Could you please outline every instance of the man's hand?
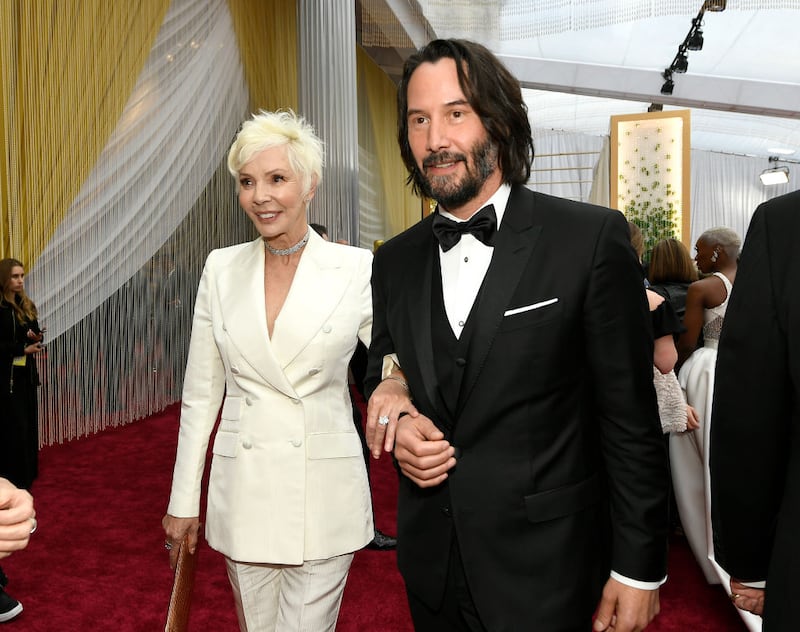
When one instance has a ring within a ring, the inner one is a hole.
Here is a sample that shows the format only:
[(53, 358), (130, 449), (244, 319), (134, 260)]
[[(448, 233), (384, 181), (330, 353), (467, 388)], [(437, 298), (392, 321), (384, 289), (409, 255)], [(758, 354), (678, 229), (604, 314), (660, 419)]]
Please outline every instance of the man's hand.
[[(415, 418), (419, 413), (411, 401), (408, 389), (396, 379), (384, 379), (377, 387), (370, 398), (367, 408), (366, 435), (367, 446), (375, 460), (380, 458), (382, 450), (390, 453), (393, 449), (398, 421), (401, 413)], [(379, 420), (388, 421), (388, 423), (379, 423)]]
[(731, 578), (730, 582), (731, 594), (731, 599), (737, 608), (748, 611), (760, 616), (763, 614), (765, 589), (750, 587), (743, 584), (735, 579)]
[(403, 474), (419, 486), (424, 488), (437, 486), (448, 477), (448, 471), (456, 465), (455, 450), (444, 438), (444, 434), (437, 428), (429, 418), (419, 414), (415, 417), (406, 416), (398, 423), (395, 439), (394, 453)]
[(594, 632), (610, 631), (619, 632), (637, 632), (643, 630), (660, 611), (659, 596), (659, 590), (645, 590), (632, 587), (610, 578), (605, 585), (593, 627)]

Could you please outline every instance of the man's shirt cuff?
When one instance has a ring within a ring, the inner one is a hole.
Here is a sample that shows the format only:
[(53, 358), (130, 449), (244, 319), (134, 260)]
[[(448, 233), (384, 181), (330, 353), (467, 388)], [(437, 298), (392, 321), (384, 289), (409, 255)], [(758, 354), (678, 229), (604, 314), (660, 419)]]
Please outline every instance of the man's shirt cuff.
[(666, 575), (661, 581), (650, 582), (635, 580), (621, 575), (611, 570), (610, 576), (617, 581), (631, 587), (643, 590), (654, 590), (658, 588), (666, 582), (667, 578)]

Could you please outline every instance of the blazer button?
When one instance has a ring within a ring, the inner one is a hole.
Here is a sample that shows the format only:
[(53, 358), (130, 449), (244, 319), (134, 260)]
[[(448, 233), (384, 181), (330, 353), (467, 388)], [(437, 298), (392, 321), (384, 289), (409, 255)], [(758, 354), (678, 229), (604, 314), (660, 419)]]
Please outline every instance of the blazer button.
[(455, 362), (458, 367), (464, 367), (466, 364), (467, 363), (465, 359), (463, 358), (456, 358)]
[(449, 506), (443, 506), (445, 507), (441, 507), (441, 511), (445, 516), (450, 517), (451, 517), (451, 510)]
[(248, 450), (252, 448), (252, 444), (250, 440), (246, 439), (242, 441), (242, 448)]
[(296, 398), (291, 400), (292, 402), (292, 403), (296, 405), (301, 403), (301, 400)]
[(253, 403), (251, 398), (250, 397), (246, 397), (245, 400), (246, 405), (248, 406), (252, 406)]
[(302, 440), (298, 439), (295, 439), (291, 441), (292, 446), (296, 447), (297, 448), (301, 446), (302, 444)]
[(322, 331), (325, 333), (329, 333), (332, 331), (332, 327), (330, 324), (326, 323), (322, 328)]
[(240, 372), (240, 371), (237, 366), (232, 366), (231, 368), (231, 372), (238, 375)]
[(308, 375), (310, 376), (314, 376), (320, 373), (320, 369), (318, 368), (313, 368), (308, 371)]

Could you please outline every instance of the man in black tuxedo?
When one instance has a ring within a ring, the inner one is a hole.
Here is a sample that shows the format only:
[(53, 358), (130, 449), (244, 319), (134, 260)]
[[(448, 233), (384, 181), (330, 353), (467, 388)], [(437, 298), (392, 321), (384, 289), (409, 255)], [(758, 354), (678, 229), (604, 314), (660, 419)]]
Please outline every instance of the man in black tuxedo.
[(800, 541), (797, 536), (800, 520), (800, 340), (800, 261), (796, 253), (800, 224), (800, 190), (773, 199), (759, 206), (750, 223), (725, 318), (718, 351), (711, 428), (711, 509), (716, 560), (731, 576), (732, 599), (738, 607), (763, 615), (763, 632), (798, 630), (800, 603), (796, 595), (797, 575), (800, 568)]
[[(415, 190), (439, 202), (436, 212), (382, 246), (375, 255), (373, 274), (374, 323), (368, 370), (368, 438), (374, 457), (392, 448), (401, 471), (398, 512), (398, 564), (405, 581), (416, 630), (538, 631), (588, 630), (596, 607), (595, 630), (642, 630), (658, 611), (658, 587), (666, 575), (667, 466), (652, 380), (653, 343), (641, 268), (629, 243), (627, 224), (621, 213), (532, 192), (524, 187), (530, 173), (533, 148), (530, 125), (518, 82), (485, 47), (462, 40), (436, 40), (408, 59), (398, 93), (399, 143)], [(407, 385), (417, 408), (401, 410), (397, 395)]]

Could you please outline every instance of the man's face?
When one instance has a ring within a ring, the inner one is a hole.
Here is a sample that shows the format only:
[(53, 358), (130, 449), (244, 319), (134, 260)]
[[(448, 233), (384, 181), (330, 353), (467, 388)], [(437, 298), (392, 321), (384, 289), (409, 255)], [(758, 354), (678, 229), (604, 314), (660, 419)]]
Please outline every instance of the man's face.
[(497, 189), (502, 179), (498, 166), (497, 147), (489, 138), (478, 114), (473, 110), (460, 87), (454, 59), (444, 58), (434, 63), (423, 63), (411, 74), (407, 89), (407, 108), (408, 140), (420, 174), (418, 184), (425, 195), (436, 200), (447, 210), (457, 216), (462, 212), (467, 215), (474, 211), (476, 204), (482, 203)]

